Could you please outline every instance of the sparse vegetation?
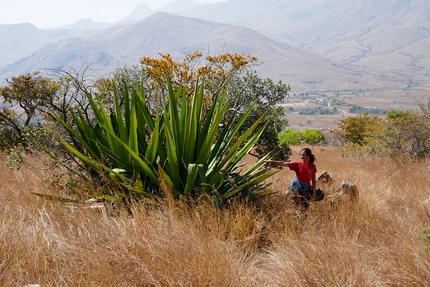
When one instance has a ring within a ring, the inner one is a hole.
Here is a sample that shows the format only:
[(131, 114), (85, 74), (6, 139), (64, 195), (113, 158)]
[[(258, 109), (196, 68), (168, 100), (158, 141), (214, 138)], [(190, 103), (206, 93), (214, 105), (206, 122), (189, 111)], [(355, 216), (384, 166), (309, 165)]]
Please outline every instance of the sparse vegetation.
[(350, 117), (340, 121), (338, 130), (340, 135), (346, 142), (343, 150), (348, 154), (352, 154), (360, 156), (377, 156), (391, 159), (398, 164), (402, 164), (409, 159), (421, 161), (425, 161), (430, 154), (430, 116), (429, 109), (430, 105), (419, 102), (421, 108), (421, 112), (406, 112), (393, 110), (388, 113), (386, 120), (382, 121), (378, 116), (369, 116), (367, 113), (361, 116)]
[[(430, 230), (429, 228), (425, 228), (424, 227), (423, 232), (425, 236), (422, 238), (425, 242), (430, 243)], [(430, 246), (429, 246), (424, 249), (428, 252), (430, 252)]]

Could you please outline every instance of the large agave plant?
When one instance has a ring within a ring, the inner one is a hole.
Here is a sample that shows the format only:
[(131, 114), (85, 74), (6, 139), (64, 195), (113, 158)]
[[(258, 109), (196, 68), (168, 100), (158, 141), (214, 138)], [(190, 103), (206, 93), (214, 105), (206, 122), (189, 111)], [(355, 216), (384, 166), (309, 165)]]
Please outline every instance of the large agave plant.
[(113, 107), (108, 114), (101, 99), (86, 93), (97, 122), (92, 125), (79, 112), (74, 116), (75, 130), (63, 122), (63, 124), (84, 148), (84, 153), (64, 142), (65, 146), (86, 165), (99, 174), (111, 180), (119, 181), (129, 196), (138, 195), (162, 195), (162, 189), (171, 191), (175, 198), (185, 199), (209, 196), (220, 202), (235, 197), (252, 198), (265, 194), (265, 180), (278, 171), (264, 169), (264, 157), (244, 171), (241, 164), (260, 136), (265, 127), (257, 129), (262, 117), (239, 137), (238, 132), (244, 122), (252, 111), (252, 106), (239, 120), (233, 115), (227, 123), (223, 123), (228, 107), (225, 93), (217, 93), (209, 108), (204, 108), (204, 85), (197, 86), (192, 97), (187, 96), (184, 89), (180, 88), (175, 92), (169, 80), (167, 103), (153, 115), (149, 111), (145, 99), (143, 88), (138, 92), (134, 90), (120, 101), (115, 94)]

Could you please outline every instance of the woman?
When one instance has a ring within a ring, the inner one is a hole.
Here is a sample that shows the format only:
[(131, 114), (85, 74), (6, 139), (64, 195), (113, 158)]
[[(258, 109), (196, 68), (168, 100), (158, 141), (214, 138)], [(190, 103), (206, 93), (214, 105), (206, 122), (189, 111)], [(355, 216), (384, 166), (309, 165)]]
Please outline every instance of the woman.
[(300, 156), (301, 160), (299, 161), (288, 162), (271, 160), (267, 160), (266, 163), (275, 165), (280, 166), (288, 166), (290, 170), (294, 170), (296, 173), (296, 178), (292, 182), (290, 187), (291, 193), (292, 198), (296, 204), (300, 204), (306, 208), (309, 206), (309, 200), (315, 200), (316, 194), (316, 175), (317, 169), (314, 163), (315, 157), (312, 152), (309, 148), (303, 148), (300, 152)]

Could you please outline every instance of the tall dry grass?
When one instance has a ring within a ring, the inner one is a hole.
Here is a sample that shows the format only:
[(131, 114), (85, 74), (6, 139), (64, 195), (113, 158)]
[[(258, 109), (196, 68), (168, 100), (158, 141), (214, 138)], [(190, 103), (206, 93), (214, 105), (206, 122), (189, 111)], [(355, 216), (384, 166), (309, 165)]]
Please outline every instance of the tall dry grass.
[[(360, 193), (358, 202), (354, 203), (345, 199), (332, 202), (326, 199), (312, 204), (306, 214), (298, 214), (285, 193), (294, 174), (286, 168), (276, 175), (274, 190), (279, 192), (256, 203), (235, 203), (231, 209), (221, 212), (209, 204), (186, 207), (168, 200), (164, 206), (156, 207), (135, 205), (133, 215), (125, 211), (95, 210), (48, 200), (35, 196), (32, 192), (60, 194), (61, 190), (50, 184), (49, 173), (23, 167), (19, 171), (0, 167), (0, 199), (2, 206), (0, 210), (0, 286), (24, 286), (29, 283), (44, 286), (428, 286), (430, 279), (430, 254), (423, 249), (430, 244), (422, 241), (424, 227), (430, 227), (430, 185), (428, 181), (429, 163), (408, 163), (398, 169), (385, 160), (357, 160), (343, 157), (335, 147), (315, 147), (313, 151), (317, 158), (317, 167), (320, 173), (326, 170), (333, 176), (336, 185), (344, 179), (356, 184)], [(294, 151), (292, 159), (298, 158), (299, 146)], [(333, 192), (336, 188), (328, 188), (326, 192)]]

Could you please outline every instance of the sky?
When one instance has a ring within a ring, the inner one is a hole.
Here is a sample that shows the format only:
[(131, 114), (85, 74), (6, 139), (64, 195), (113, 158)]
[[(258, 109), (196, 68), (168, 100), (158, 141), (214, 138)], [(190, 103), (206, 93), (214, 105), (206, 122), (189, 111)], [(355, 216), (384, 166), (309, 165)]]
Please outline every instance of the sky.
[[(132, 11), (139, 3), (147, 3), (151, 9), (159, 9), (178, 0), (0, 0), (0, 24), (7, 24), (30, 23), (41, 29), (54, 27), (63, 25), (72, 24), (82, 19), (90, 18), (95, 22), (107, 22), (112, 23), (122, 19), (132, 12)], [(223, 2), (228, 0), (192, 0), (193, 2), (206, 4), (218, 2)]]

